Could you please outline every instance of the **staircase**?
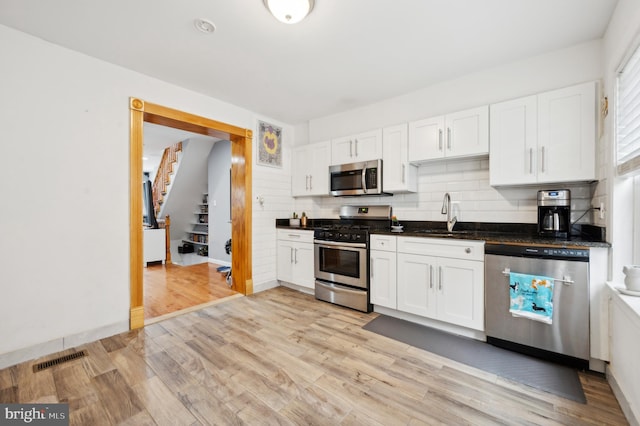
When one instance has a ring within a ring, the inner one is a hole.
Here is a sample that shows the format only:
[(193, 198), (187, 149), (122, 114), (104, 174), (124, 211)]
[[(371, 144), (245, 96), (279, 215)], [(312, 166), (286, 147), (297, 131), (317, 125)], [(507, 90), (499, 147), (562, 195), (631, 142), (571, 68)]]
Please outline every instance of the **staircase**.
[(165, 149), (153, 183), (153, 201), (156, 217), (159, 217), (161, 208), (169, 186), (171, 183), (171, 178), (176, 168), (178, 160), (178, 153), (182, 151), (182, 142), (179, 142)]

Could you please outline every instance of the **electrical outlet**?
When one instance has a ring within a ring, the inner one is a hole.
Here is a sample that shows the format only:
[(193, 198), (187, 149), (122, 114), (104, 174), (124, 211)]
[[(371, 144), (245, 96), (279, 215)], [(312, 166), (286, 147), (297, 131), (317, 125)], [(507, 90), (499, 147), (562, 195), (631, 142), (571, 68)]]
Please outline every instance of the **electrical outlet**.
[(599, 217), (600, 219), (604, 219), (605, 217), (605, 207), (604, 202), (601, 202), (600, 205), (599, 213)]

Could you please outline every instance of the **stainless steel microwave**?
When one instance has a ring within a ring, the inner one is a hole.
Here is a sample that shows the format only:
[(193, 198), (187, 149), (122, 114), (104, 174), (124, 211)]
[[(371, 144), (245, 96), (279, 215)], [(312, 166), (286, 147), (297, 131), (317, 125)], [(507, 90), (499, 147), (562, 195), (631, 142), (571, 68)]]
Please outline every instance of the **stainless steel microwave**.
[(337, 165), (329, 167), (330, 179), (330, 194), (334, 196), (378, 195), (391, 195), (383, 193), (382, 182), (382, 159), (370, 161)]

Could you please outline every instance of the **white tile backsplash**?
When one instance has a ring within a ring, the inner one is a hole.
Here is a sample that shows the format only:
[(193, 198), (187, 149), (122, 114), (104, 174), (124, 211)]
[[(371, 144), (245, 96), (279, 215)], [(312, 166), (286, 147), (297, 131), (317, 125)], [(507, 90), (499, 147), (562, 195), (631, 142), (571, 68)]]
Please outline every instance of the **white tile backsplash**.
[[(596, 184), (584, 183), (531, 185), (525, 186), (493, 188), (489, 184), (489, 160), (483, 159), (445, 160), (420, 165), (418, 169), (418, 193), (400, 194), (390, 197), (328, 197), (296, 198), (295, 205), (297, 211), (305, 210), (311, 218), (338, 218), (339, 206), (344, 205), (370, 205), (389, 204), (393, 206), (393, 212), (401, 220), (420, 220), (445, 221), (445, 216), (441, 214), (442, 201), (445, 193), (449, 192), (452, 200), (456, 205), (456, 212), (459, 221), (537, 223), (537, 191), (541, 189), (570, 189), (572, 198), (572, 220), (576, 219), (591, 206)], [(580, 222), (589, 224), (592, 215), (588, 214)]]

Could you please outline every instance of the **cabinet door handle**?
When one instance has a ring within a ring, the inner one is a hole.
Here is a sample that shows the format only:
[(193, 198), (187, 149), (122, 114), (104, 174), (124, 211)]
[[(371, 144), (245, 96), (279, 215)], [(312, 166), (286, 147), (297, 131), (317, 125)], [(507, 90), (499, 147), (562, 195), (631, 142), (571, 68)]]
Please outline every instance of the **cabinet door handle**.
[(350, 145), (350, 157), (353, 157), (353, 141), (351, 140), (349, 141)]
[(290, 251), (290, 263), (294, 263), (293, 256), (293, 250), (294, 250), (291, 246)]
[(374, 264), (374, 260), (372, 256), (370, 259), (370, 263), (371, 279), (375, 278), (374, 277), (374, 269), (375, 271)]
[(309, 190), (309, 175), (306, 175), (305, 178), (305, 189), (308, 190)]
[(439, 279), (439, 290), (442, 290), (443, 286), (442, 282), (443, 278), (443, 274), (442, 267), (440, 266), (438, 271)]
[(542, 146), (541, 153), (541, 164), (542, 162), (541, 169), (542, 173), (546, 172), (545, 171), (545, 148), (546, 147)]
[(358, 139), (355, 139), (355, 156), (358, 157)]
[(465, 253), (469, 254), (470, 252), (471, 254), (471, 248), (467, 247), (466, 249), (465, 247)]
[(430, 267), (430, 287), (432, 290), (433, 286), (433, 265), (428, 266)]
[(438, 141), (438, 147), (439, 151), (442, 151), (443, 147), (443, 130), (441, 129), (439, 129)]
[(402, 183), (405, 183), (405, 177), (406, 169), (405, 164), (402, 164)]
[(312, 177), (314, 176), (310, 175), (309, 176), (309, 190), (312, 190)]
[(298, 262), (297, 257), (297, 253), (298, 249), (296, 247), (295, 251), (294, 262), (296, 265)]
[(530, 168), (529, 173), (532, 174), (533, 174), (533, 148), (530, 148), (529, 151), (530, 156), (529, 163)]
[(447, 149), (450, 150), (451, 148), (451, 130), (448, 126), (447, 131)]

